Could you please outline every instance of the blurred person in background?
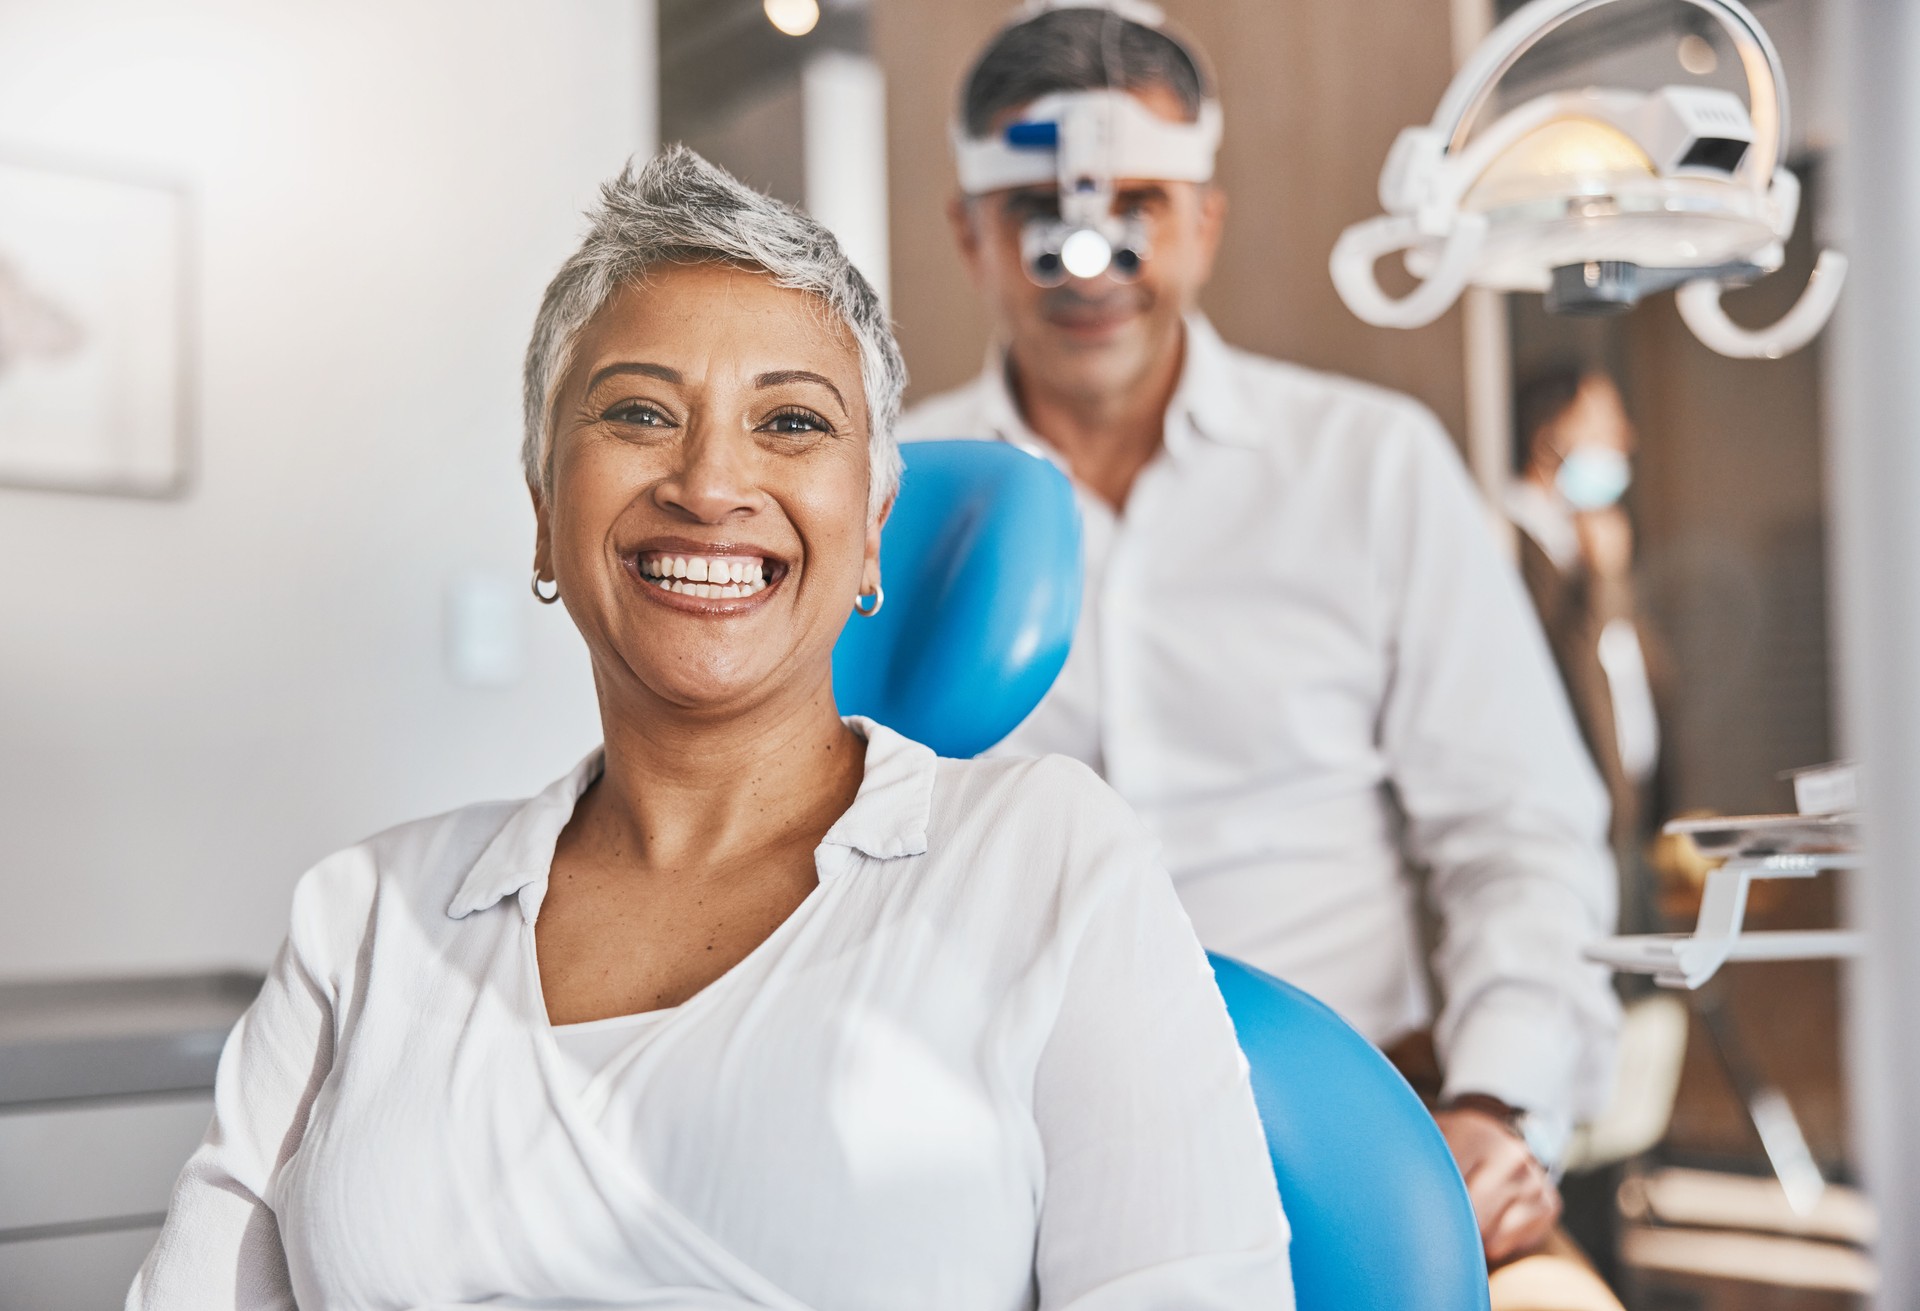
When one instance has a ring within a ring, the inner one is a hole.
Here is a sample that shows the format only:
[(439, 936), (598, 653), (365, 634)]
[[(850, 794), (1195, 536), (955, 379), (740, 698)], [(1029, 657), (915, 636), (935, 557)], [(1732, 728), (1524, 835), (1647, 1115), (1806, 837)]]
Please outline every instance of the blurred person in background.
[[(1605, 971), (1582, 961), (1582, 947), (1613, 928), (1615, 898), (1604, 801), (1526, 598), (1442, 427), (1413, 399), (1232, 349), (1196, 309), (1226, 218), (1226, 197), (1212, 183), (1124, 177), (1115, 181), (1115, 215), (1145, 226), (1151, 248), (1134, 281), (1103, 275), (1038, 286), (1023, 262), (1022, 229), (1059, 211), (1055, 185), (960, 194), (949, 211), (961, 254), (996, 318), (998, 339), (977, 382), (923, 403), (902, 422), (906, 438), (970, 437), (1008, 441), (1049, 455), (1073, 475), (1083, 516), (1087, 574), (1081, 624), (1061, 679), (1000, 752), (1069, 754), (1100, 770), (1160, 841), (1201, 940), (1316, 993), (1375, 1042), (1393, 1046), (1432, 1026), (1438, 1061), (1435, 1115), (1467, 1181), (1490, 1264), (1553, 1245), (1560, 1202), (1549, 1171), (1572, 1124), (1605, 1101), (1617, 1008)], [(1058, 92), (1120, 88), (1167, 122), (1197, 122), (1212, 94), (1201, 59), (1140, 6), (1032, 5), (989, 42), (960, 87), (956, 136), (989, 141), (1039, 98)], [(1442, 996), (1437, 1018), (1429, 1000), (1412, 872), (1422, 870), (1441, 933), (1431, 963)]]
[(1631, 482), (1636, 435), (1616, 383), (1604, 372), (1559, 366), (1532, 380), (1518, 391), (1515, 410), (1515, 478), (1506, 491), (1505, 510), (1518, 531), (1520, 572), (1536, 608), (1588, 750), (1607, 789), (1611, 805), (1611, 840), (1621, 872), (1622, 921), (1636, 932), (1650, 927), (1640, 868), (1660, 750), (1660, 729), (1643, 619), (1636, 603), (1632, 576), (1634, 552), (1631, 524), (1621, 501)]
[(608, 185), (583, 243), (548, 287), (527, 353), (524, 464), (537, 518), (533, 591), (564, 606), (589, 648), (605, 741), (531, 801), (476, 805), (400, 827), (322, 861), (297, 887), (288, 942), (220, 1060), (213, 1125), (177, 1184), (166, 1225), (127, 1301), (133, 1311), (479, 1306), (537, 1308), (1284, 1308), (1292, 1305), (1285, 1222), (1241, 1053), (1204, 956), (1138, 822), (1090, 772), (1069, 760), (953, 761), (834, 707), (831, 654), (844, 623), (882, 601), (879, 540), (900, 468), (893, 433), (905, 372), (876, 295), (820, 226), (678, 148)]

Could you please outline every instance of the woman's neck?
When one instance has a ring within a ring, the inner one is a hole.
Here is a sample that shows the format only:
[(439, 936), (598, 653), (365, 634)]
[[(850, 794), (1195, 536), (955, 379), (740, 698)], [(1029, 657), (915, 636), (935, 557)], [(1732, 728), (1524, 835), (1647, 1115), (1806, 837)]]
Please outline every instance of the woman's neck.
[(842, 722), (834, 706), (830, 677), (805, 697), (754, 707), (733, 715), (690, 715), (673, 708), (649, 708), (651, 713), (619, 714), (602, 702), (606, 757), (604, 772), (574, 817), (581, 839), (639, 872), (720, 870), (756, 853), (797, 841), (815, 842), (851, 804), (864, 776), (865, 741)]

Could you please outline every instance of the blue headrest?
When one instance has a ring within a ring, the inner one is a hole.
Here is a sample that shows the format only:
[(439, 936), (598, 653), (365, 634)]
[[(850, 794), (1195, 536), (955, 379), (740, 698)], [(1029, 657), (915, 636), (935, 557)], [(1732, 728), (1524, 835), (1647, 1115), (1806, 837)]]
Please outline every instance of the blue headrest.
[(1430, 1113), (1383, 1055), (1325, 1005), (1293, 986), (1228, 957), (1209, 957), (1250, 1069), (1253, 1088), (1292, 1237), (1292, 1268), (1299, 1311), (1485, 1311), (1490, 1301), (1478, 1226), (1456, 1164)]
[(1079, 613), (1082, 570), (1079, 518), (1068, 478), (1047, 461), (996, 441), (936, 441), (903, 444), (906, 473), (882, 537), (881, 564), (886, 600), (877, 617), (851, 616), (834, 650), (834, 692), (841, 713), (867, 715), (949, 757), (971, 757), (1004, 738), (1038, 705), (1066, 660)]

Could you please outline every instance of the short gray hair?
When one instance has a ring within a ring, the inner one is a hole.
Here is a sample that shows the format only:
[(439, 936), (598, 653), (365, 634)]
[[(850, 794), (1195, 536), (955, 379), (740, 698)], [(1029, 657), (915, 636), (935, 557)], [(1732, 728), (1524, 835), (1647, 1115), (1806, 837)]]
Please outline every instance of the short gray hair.
[(1104, 7), (1056, 8), (1008, 25), (983, 50), (962, 83), (959, 113), (968, 136), (986, 136), (999, 115), (1054, 93), (1115, 88), (1137, 93), (1150, 87), (1163, 87), (1176, 95), (1189, 121), (1198, 119), (1203, 101), (1211, 95), (1210, 81), (1196, 51), (1169, 32), (1142, 24)]
[(582, 331), (620, 289), (660, 264), (722, 263), (764, 271), (776, 285), (812, 293), (848, 327), (858, 345), (869, 426), (870, 514), (877, 513), (897, 488), (901, 465), (895, 431), (906, 381), (905, 365), (879, 298), (827, 229), (797, 209), (755, 191), (684, 146), (674, 144), (639, 169), (632, 162), (602, 188), (599, 204), (588, 212), (588, 234), (550, 282), (539, 309), (525, 359), (523, 462), (528, 483), (544, 496), (550, 493), (552, 422), (555, 393)]

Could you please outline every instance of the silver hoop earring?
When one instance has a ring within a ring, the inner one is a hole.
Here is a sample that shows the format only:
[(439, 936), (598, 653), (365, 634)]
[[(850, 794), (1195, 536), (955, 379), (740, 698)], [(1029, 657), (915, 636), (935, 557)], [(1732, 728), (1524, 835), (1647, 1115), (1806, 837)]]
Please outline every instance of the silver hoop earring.
[[(856, 596), (854, 603), (855, 612), (863, 617), (873, 617), (879, 613), (884, 603), (885, 596), (883, 587), (877, 584), (872, 594), (861, 594)], [(862, 604), (870, 595), (872, 600), (870, 609)]]
[(556, 602), (559, 596), (557, 580), (553, 580), (553, 589), (550, 594), (542, 592), (540, 588), (541, 580), (536, 570), (532, 580), (531, 589), (534, 596), (541, 604), (551, 605)]

